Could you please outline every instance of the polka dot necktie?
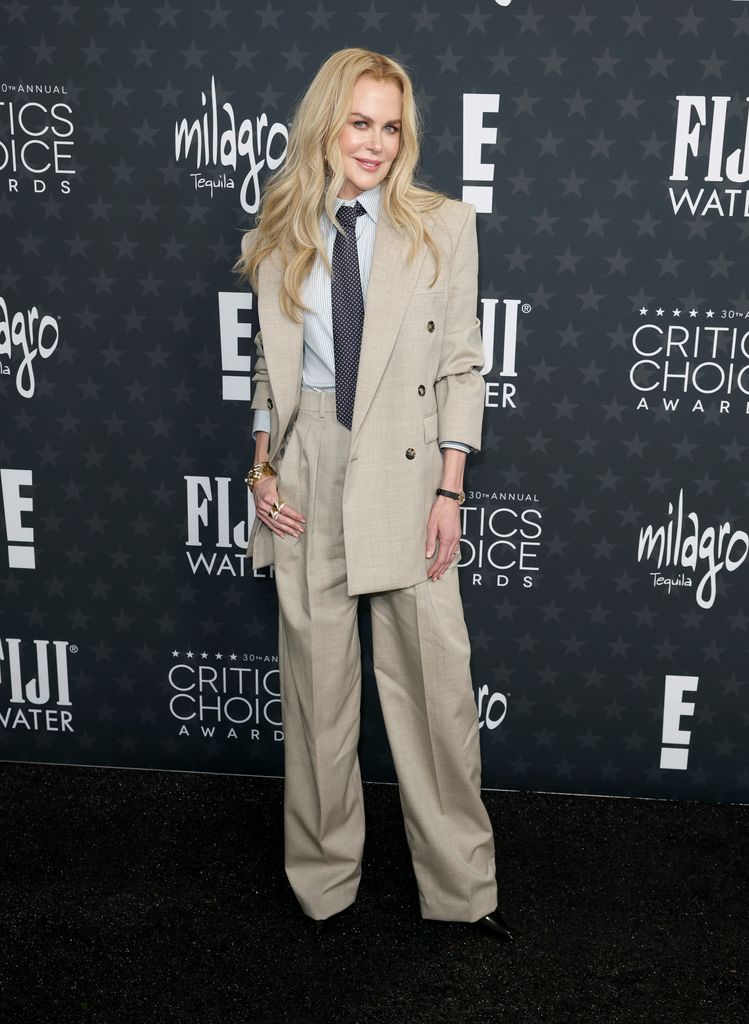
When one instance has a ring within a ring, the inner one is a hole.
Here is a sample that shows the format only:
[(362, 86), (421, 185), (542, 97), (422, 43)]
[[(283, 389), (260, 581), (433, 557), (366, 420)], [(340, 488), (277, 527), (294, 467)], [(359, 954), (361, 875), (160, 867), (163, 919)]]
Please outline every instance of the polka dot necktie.
[(364, 315), (364, 308), (356, 236), (356, 218), (367, 212), (358, 201), (354, 206), (340, 206), (335, 214), (345, 231), (345, 236), (336, 230), (333, 249), (331, 287), (335, 374), (336, 416), (339, 422), (351, 430), (360, 353)]

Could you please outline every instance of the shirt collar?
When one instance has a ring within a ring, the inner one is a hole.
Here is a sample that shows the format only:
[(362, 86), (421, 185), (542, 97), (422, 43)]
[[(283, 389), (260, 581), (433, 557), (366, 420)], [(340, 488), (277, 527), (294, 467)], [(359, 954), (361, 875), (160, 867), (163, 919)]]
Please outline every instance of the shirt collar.
[(362, 191), (355, 199), (349, 200), (343, 200), (336, 196), (334, 202), (334, 212), (336, 212), (341, 205), (353, 206), (357, 200), (372, 220), (377, 223), (381, 200), (381, 183), (378, 184), (369, 189)]

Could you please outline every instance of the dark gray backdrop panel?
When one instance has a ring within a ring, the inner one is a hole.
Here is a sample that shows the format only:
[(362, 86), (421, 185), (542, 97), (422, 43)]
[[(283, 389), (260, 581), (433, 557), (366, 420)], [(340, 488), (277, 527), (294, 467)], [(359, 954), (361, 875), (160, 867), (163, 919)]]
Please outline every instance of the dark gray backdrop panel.
[[(173, 7), (2, 5), (0, 360), (4, 427), (0, 440), (4, 574), (0, 639), (0, 757), (14, 760), (266, 774), (282, 773), (274, 582), (242, 557), (249, 519), (244, 476), (252, 455), (248, 401), (256, 315), (252, 294), (237, 289), (231, 270), (268, 157), (279, 158), (291, 108), (324, 58), (342, 46), (365, 45), (405, 61), (413, 74), (426, 119), (423, 180), (479, 206), (480, 308), (487, 351), (485, 449), (469, 458), (461, 576), (481, 718), (485, 786), (746, 802), (746, 538), (744, 317), (749, 310), (744, 271), (747, 4), (736, 0), (687, 5), (530, 3), (411, 6), (384, 0), (378, 5)], [(365, 779), (395, 779), (371, 672), (367, 599), (361, 615), (365, 681), (361, 754)], [(681, 555), (659, 568), (654, 553), (638, 558), (639, 531), (669, 527), (674, 545), (681, 495)], [(229, 166), (213, 142), (247, 141), (239, 125), (268, 119), (259, 151)], [(177, 151), (178, 126), (198, 127), (205, 114), (207, 153)], [(709, 576), (709, 557), (720, 546), (734, 561)], [(698, 545), (696, 565), (689, 562), (689, 533)]]

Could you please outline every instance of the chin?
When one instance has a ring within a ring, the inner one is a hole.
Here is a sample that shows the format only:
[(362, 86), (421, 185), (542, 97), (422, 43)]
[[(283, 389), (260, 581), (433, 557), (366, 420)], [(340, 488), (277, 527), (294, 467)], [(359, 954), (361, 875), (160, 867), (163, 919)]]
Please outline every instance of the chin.
[(368, 173), (361, 168), (355, 162), (354, 167), (347, 172), (347, 179), (357, 188), (363, 191), (372, 188), (384, 179), (387, 173), (387, 169), (378, 168), (377, 172), (372, 172)]

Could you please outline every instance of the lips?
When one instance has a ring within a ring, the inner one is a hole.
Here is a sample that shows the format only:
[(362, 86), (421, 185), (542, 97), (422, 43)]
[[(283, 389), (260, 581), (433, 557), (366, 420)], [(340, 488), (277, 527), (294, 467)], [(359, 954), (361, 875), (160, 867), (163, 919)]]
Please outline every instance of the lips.
[(355, 158), (360, 165), (365, 169), (370, 170), (375, 170), (379, 167), (381, 162), (375, 161), (365, 161), (359, 158)]

